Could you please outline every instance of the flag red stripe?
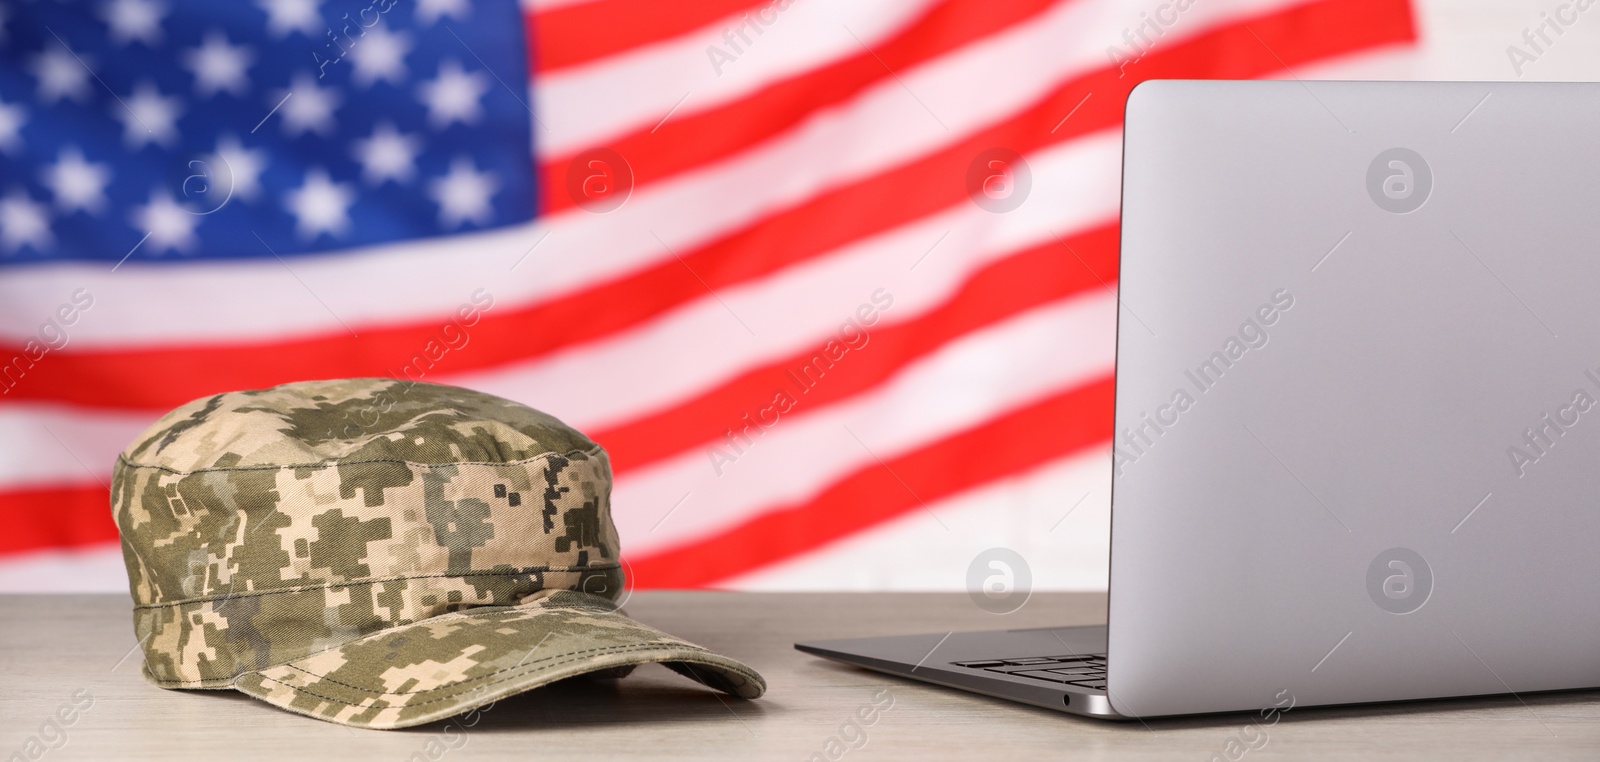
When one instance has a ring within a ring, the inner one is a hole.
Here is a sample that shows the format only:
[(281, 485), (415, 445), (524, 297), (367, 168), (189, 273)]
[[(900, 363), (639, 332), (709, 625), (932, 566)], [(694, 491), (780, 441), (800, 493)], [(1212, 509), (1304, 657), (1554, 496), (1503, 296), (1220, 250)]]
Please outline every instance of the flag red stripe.
[(765, 4), (765, 0), (696, 0), (692, 2), (664, 2), (660, 0), (596, 0), (525, 14), (524, 19), (530, 46), (532, 72), (546, 72), (590, 62), (645, 45), (673, 38)]
[[(642, 129), (606, 144), (626, 159), (632, 172), (636, 188), (745, 149), (790, 128), (817, 111), (846, 101), (871, 85), (889, 77), (889, 70), (901, 71), (946, 54), (969, 43), (1036, 15), (1060, 0), (1019, 0), (998, 4), (988, 0), (950, 0), (935, 7), (879, 47), (782, 81), (773, 83), (749, 97), (702, 113), (674, 118), (650, 130)], [(542, 167), (544, 189), (541, 198), (552, 213), (575, 205), (566, 191), (566, 176), (573, 154), (547, 160)]]
[(822, 344), (751, 371), (670, 408), (611, 429), (591, 432), (593, 438), (607, 448), (617, 474), (720, 440), (728, 428), (738, 431), (759, 416), (762, 409), (771, 405), (778, 390), (786, 390), (799, 402), (794, 409), (800, 413), (854, 395), (884, 381), (910, 363), (962, 335), (1027, 310), (1090, 289), (1099, 289), (1116, 280), (1118, 230), (1113, 224), (1058, 242), (1051, 242), (1010, 256), (977, 272), (945, 303), (914, 319), (896, 325), (865, 329), (867, 340), (845, 360), (825, 372), (802, 396), (788, 374), (804, 366), (824, 348)]
[(68, 548), (94, 545), (118, 540), (119, 535), (113, 520), (107, 490), (99, 485), (84, 486), (58, 486), (0, 491), (0, 525), (6, 528), (0, 535), (0, 554), (55, 548)]
[[(1322, 0), (1218, 29), (1182, 45), (1155, 52), (1131, 67), (1127, 78), (1112, 66), (1067, 83), (1029, 109), (940, 152), (805, 202), (692, 251), (587, 290), (541, 304), (486, 316), (470, 351), (449, 354), (433, 374), (486, 368), (542, 355), (636, 326), (714, 290), (748, 281), (961, 202), (965, 192), (961, 181), (970, 158), (988, 147), (1005, 146), (1023, 153), (1120, 123), (1126, 92), (1142, 78), (1246, 78), (1281, 71), (1280, 59), (1291, 65), (1415, 37), (1405, 0)], [(82, 405), (164, 410), (204, 395), (309, 378), (391, 375), (437, 334), (437, 322), (387, 328), (363, 328), (360, 340), (343, 333), (266, 343), (161, 347), (122, 351), (64, 352), (49, 355), (5, 398), (54, 400)], [(1053, 134), (1049, 130), (1090, 92), (1098, 93)], [(20, 347), (0, 347), (0, 356), (18, 355)]]
[(702, 587), (801, 554), (987, 482), (1016, 475), (1057, 458), (1100, 444), (1111, 436), (1114, 383), (1108, 378), (1026, 407), (879, 465), (876, 461), (832, 485), (808, 501), (771, 511), (740, 525), (674, 550), (628, 560), (636, 588), (677, 588)]

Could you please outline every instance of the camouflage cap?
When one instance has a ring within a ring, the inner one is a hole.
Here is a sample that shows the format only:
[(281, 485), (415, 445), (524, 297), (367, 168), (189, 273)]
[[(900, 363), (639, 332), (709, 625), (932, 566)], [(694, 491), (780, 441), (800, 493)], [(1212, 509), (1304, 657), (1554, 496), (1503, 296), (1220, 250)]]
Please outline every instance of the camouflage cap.
[(624, 580), (609, 505), (611, 474), (605, 450), (551, 416), (499, 397), (447, 386), (380, 379), (303, 382), (203, 398), (178, 408), (155, 423), (118, 457), (112, 490), (113, 511), (121, 534), (146, 678), (165, 689), (235, 689), (286, 709), (333, 722), (372, 728), (399, 728), (441, 719), (562, 678), (588, 673), (615, 675), (643, 662), (657, 662), (709, 686), (746, 699), (763, 694), (764, 679), (742, 664), (633, 621), (616, 607)]

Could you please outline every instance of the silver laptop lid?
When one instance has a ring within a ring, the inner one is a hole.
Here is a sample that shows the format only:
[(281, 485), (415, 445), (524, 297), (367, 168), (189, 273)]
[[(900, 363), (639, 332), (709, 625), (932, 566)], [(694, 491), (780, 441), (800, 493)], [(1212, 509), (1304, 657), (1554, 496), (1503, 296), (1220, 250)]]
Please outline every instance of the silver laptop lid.
[(1109, 620), (1109, 694), (1117, 711), (1139, 716), (1600, 686), (1600, 139), (1600, 84), (1552, 84), (1161, 81), (1140, 85), (1127, 102)]

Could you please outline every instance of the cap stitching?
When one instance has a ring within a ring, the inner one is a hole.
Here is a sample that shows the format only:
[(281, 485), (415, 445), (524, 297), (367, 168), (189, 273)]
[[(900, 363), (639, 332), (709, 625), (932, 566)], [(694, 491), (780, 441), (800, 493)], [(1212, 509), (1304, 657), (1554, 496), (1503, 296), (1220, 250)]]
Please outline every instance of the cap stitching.
[[(262, 680), (276, 683), (296, 692), (308, 694), (320, 699), (343, 705), (370, 709), (375, 707), (350, 702), (324, 695), (305, 687), (295, 686), (273, 678), (259, 672), (255, 672)], [(448, 696), (416, 702), (410, 702), (397, 706), (376, 707), (380, 709), (404, 709), (447, 701), (461, 696), (463, 692), (458, 692)], [(641, 645), (632, 646), (615, 646), (606, 648), (615, 653), (650, 650), (657, 646)], [(736, 669), (728, 665), (712, 663), (706, 660), (699, 663), (737, 673), (749, 679), (753, 674), (746, 670)], [(552, 666), (579, 661), (580, 657), (572, 653), (571, 657), (547, 666)], [(486, 684), (493, 685), (514, 679), (520, 675), (510, 675)], [(401, 695), (375, 691), (363, 691), (380, 696)], [(716, 655), (710, 651), (696, 647), (700, 653)], [(691, 661), (688, 659), (669, 659), (665, 661)], [(522, 673), (532, 672), (531, 666)], [(509, 668), (505, 671), (517, 668)]]
[(346, 683), (323, 674), (318, 674), (296, 665), (292, 660), (281, 665), (303, 673), (320, 681), (324, 680), (356, 691), (386, 695), (417, 695), (470, 684), (525, 666), (531, 667), (536, 664), (554, 659), (561, 659), (605, 652), (612, 652), (643, 648), (654, 648), (663, 646), (682, 645), (696, 651), (710, 653), (706, 649), (679, 641), (675, 643), (637, 644), (598, 647), (546, 657), (481, 675), (433, 688), (409, 691), (379, 691)]
[(210, 685), (230, 686), (242, 672), (232, 676), (209, 678), (204, 678), (193, 680), (165, 680), (158, 678), (150, 678), (152, 682), (161, 687), (172, 686), (186, 687), (191, 686), (206, 687)]
[(257, 592), (211, 596), (200, 598), (192, 598), (146, 604), (136, 604), (133, 610), (149, 610), (202, 603), (283, 594), (287, 594), (419, 579), (509, 576), (515, 576), (536, 572), (572, 572), (595, 571), (621, 568), (620, 562), (614, 563), (559, 567), (555, 566), (525, 567), (499, 572), (474, 572), (401, 576), (349, 582), (333, 582), (320, 585), (312, 585)]
[(548, 452), (520, 460), (495, 462), (473, 461), (433, 464), (423, 463), (401, 459), (376, 459), (352, 461), (325, 461), (317, 463), (226, 467), (207, 467), (185, 471), (158, 464), (133, 463), (122, 454), (118, 454), (118, 462), (130, 468), (160, 470), (176, 475), (184, 476), (201, 473), (301, 469), (320, 469), (332, 466), (390, 463), (430, 469), (468, 465), (495, 466), (507, 466), (522, 465), (553, 457), (566, 457), (574, 454), (595, 455), (605, 455), (604, 448), (597, 444), (590, 448), (569, 450), (564, 453)]

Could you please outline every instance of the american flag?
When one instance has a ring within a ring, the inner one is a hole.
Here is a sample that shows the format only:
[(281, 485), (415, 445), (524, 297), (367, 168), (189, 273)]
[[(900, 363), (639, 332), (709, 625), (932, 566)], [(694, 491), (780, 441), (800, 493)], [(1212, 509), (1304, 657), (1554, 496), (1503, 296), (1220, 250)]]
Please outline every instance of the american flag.
[[(164, 411), (199, 396), (311, 378), (387, 376), (461, 385), (526, 402), (586, 431), (613, 454), (613, 505), (631, 575), (640, 587), (804, 585), (847, 544), (868, 566), (924, 563), (921, 534), (894, 529), (913, 519), (959, 536), (978, 521), (1032, 533), (1002, 487), (1039, 470), (1088, 463), (1109, 482), (1121, 119), (1128, 90), (1146, 78), (1272, 78), (1412, 45), (1416, 37), (1408, 0), (905, 0), (865, 3), (854, 0), (286, 0), (222, 3), (191, 0), (0, 2), (0, 567), (120, 585), (106, 485), (115, 453)], [(982, 513), (957, 520), (952, 503), (980, 493)], [(1047, 496), (1059, 512), (1082, 500), (1076, 486)]]

